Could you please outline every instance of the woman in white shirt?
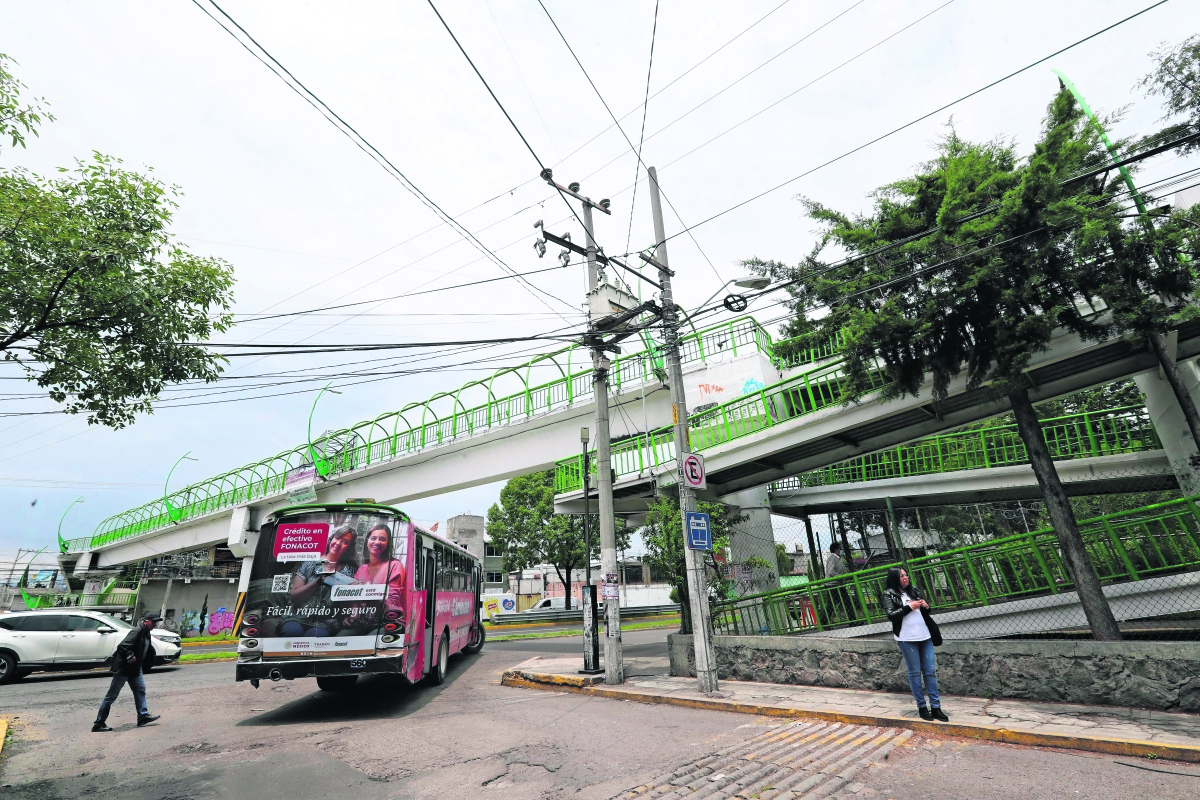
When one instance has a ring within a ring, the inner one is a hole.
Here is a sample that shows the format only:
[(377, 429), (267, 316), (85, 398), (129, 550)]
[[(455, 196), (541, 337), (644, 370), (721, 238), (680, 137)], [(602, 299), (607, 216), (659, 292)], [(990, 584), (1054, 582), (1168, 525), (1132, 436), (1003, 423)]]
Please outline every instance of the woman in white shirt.
[[(893, 633), (905, 661), (911, 690), (922, 719), (949, 722), (948, 716), (942, 711), (937, 687), (934, 645), (931, 629), (935, 627), (929, 616), (929, 606), (915, 586), (911, 584), (907, 572), (903, 569), (894, 567), (889, 570), (886, 578), (884, 597), (886, 613), (892, 623)], [(925, 701), (926, 693), (929, 699), (929, 707)]]

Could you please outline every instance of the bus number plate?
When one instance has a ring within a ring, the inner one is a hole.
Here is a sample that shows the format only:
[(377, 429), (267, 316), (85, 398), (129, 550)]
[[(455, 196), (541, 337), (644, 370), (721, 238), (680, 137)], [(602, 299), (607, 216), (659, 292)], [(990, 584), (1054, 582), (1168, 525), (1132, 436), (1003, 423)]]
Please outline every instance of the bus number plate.
[(365, 668), (366, 664), (366, 659), (352, 659), (349, 664), (350, 668), (355, 669), (360, 669)]

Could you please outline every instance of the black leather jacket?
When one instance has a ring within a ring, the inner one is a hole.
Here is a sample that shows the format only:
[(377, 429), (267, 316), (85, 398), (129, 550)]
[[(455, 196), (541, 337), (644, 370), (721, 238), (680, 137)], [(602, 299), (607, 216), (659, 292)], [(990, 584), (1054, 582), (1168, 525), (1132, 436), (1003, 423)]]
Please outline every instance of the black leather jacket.
[[(139, 624), (134, 629), (129, 631), (124, 639), (117, 647), (112, 657), (110, 672), (114, 674), (120, 673), (128, 677), (134, 677), (142, 671), (143, 665), (153, 653), (153, 645), (150, 630)], [(130, 656), (134, 658), (133, 662), (128, 661)]]
[[(902, 603), (900, 593), (893, 589), (886, 589), (884, 593), (884, 602), (886, 614), (892, 625), (894, 635), (899, 635), (904, 617), (913, 610), (909, 605)], [(924, 599), (920, 592), (915, 585), (911, 584), (904, 592), (909, 596), (910, 601)], [(932, 621), (927, 608), (922, 607), (920, 610), (928, 628), (933, 633), (935, 626)]]

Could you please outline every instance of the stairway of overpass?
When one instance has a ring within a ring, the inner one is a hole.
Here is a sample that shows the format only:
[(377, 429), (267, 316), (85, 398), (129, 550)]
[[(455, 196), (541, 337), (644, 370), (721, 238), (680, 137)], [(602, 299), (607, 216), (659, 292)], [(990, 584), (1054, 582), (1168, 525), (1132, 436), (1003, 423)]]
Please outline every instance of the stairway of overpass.
[[(712, 618), (715, 631), (729, 635), (811, 635), (840, 638), (892, 636), (892, 627), (883, 608), (883, 584), (890, 567), (904, 567), (929, 601), (944, 638), (999, 638), (1086, 630), (1087, 622), (1051, 527), (982, 542), (779, 590), (714, 602)], [(1200, 496), (1192, 496), (1081, 521), (1079, 526), (1089, 555), (1117, 621), (1126, 623), (1185, 615), (1200, 609)], [(1200, 638), (1193, 621), (1175, 619), (1173, 638)], [(1162, 638), (1172, 623), (1161, 623), (1156, 638)]]
[[(582, 500), (581, 475), (571, 490), (568, 454), (578, 451), (578, 429), (594, 416), (590, 366), (574, 370), (582, 351), (570, 348), (369, 420), (191, 486), (105, 520), (93, 534), (60, 543), (76, 574), (226, 542), (237, 556), (249, 557), (259, 520), (288, 502), (289, 480), (319, 456), (330, 468), (314, 487), (319, 503), (365, 496), (396, 504), (557, 466), (562, 482), (555, 508), (568, 513)], [(685, 390), (696, 411), (688, 417), (692, 446), (707, 457), (710, 496), (737, 500), (748, 492), (766, 495), (769, 483), (991, 417), (1007, 411), (1007, 401), (956, 380), (943, 401), (932, 402), (928, 384), (916, 395), (883, 402), (877, 392), (852, 405), (843, 402), (844, 370), (830, 343), (777, 356), (778, 344), (748, 316), (701, 331), (684, 339)], [(670, 406), (660, 369), (660, 353), (651, 341), (646, 349), (613, 362), (614, 457), (618, 511), (644, 512), (646, 497), (675, 479), (674, 454), (670, 439)], [(1144, 342), (1122, 338), (1092, 343), (1064, 333), (1045, 352), (1034, 354), (1027, 369), (1033, 401), (1042, 402), (1127, 376), (1152, 373), (1157, 363)], [(1172, 337), (1185, 379), (1195, 386), (1200, 378), (1192, 361), (1200, 352), (1200, 323), (1188, 323)], [(1188, 476), (1172, 449), (1187, 448), (1173, 433), (1163, 438), (1163, 422), (1173, 411), (1147, 404), (1180, 485)], [(518, 390), (501, 396), (497, 380), (519, 380)], [(535, 386), (531, 376), (549, 370), (558, 375)], [(872, 377), (882, 387), (885, 375), (877, 367)], [(720, 393), (733, 399), (704, 404)], [(469, 406), (471, 391), (485, 399)], [(1200, 486), (1187, 486), (1187, 493), (1200, 493)]]
[[(889, 498), (894, 508), (964, 504), (1041, 498), (1041, 493), (1015, 424), (1004, 424), (935, 436), (850, 459), (772, 483), (768, 489), (772, 513), (795, 516), (853, 510), (885, 508)], [(1140, 404), (1041, 419), (1043, 436), (1068, 493), (1075, 496), (1178, 489), (1178, 481), (1146, 408)]]

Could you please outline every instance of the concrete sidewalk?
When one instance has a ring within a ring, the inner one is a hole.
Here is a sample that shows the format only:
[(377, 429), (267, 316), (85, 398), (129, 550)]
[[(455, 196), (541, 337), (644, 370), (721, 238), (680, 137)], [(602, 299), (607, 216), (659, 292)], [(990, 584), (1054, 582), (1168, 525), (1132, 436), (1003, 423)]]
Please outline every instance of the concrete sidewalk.
[(908, 729), (923, 733), (958, 736), (1023, 745), (1074, 749), (1130, 756), (1146, 756), (1200, 763), (1200, 716), (1108, 706), (1087, 706), (967, 697), (943, 697), (943, 708), (951, 719), (950, 724), (921, 721), (910, 695), (858, 690), (732, 681), (722, 681), (717, 695), (699, 693), (694, 679), (668, 676), (666, 658), (630, 659), (626, 664), (626, 682), (618, 686), (605, 686), (602, 676), (580, 675), (581, 658), (549, 658), (534, 658), (506, 670), (501, 681), (507, 686), (574, 692), (616, 699), (793, 718), (810, 718), (843, 723)]

